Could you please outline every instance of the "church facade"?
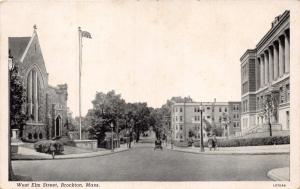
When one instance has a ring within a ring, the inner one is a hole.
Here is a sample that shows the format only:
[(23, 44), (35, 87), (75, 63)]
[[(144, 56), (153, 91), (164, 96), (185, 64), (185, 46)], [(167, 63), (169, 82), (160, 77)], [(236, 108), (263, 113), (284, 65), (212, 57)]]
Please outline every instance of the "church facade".
[(59, 137), (67, 133), (67, 101), (68, 95), (67, 88), (68, 90), (67, 84), (57, 85), (55, 88), (48, 84), (48, 75), (42, 53), (35, 26), (33, 34), (31, 37), (9, 37), (9, 57), (13, 59), (14, 64), (18, 65), (19, 73), (23, 80), (23, 84), (26, 90), (26, 102), (23, 107), (23, 111), (27, 113), (28, 119), (26, 125), (21, 132), (23, 136), (20, 136), (23, 140), (32, 142), (44, 139), (49, 139)]

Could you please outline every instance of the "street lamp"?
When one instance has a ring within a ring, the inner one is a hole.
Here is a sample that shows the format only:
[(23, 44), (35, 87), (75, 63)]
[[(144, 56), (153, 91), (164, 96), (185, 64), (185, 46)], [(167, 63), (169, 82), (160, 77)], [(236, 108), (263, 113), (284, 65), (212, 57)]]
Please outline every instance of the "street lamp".
[[(9, 144), (9, 152), (8, 154), (9, 158), (8, 157), (9, 164), (9, 180), (11, 180), (14, 175), (12, 167), (11, 158), (11, 147), (12, 149), (11, 144), (11, 122), (10, 118), (11, 119), (10, 115), (11, 103), (10, 105), (11, 98), (10, 94), (11, 90), (10, 88), (11, 82), (10, 84), (11, 80), (11, 73), (14, 67), (13, 57), (10, 55), (9, 55), (8, 62), (8, 67), (9, 71), (8, 76), (8, 84), (9, 88), (8, 92), (9, 104), (9, 121), (8, 119), (9, 125), (9, 132), (8, 130), (9, 138), (8, 136)], [(10, 50), (9, 53), (10, 54)]]
[(203, 136), (203, 108), (202, 103), (201, 101), (200, 108), (201, 121), (201, 125), (199, 126), (201, 126), (200, 130), (201, 128), (200, 133), (201, 137), (200, 142), (200, 151), (203, 152), (204, 152)]
[(114, 146), (113, 141), (114, 143), (113, 138), (113, 128), (114, 126), (112, 122), (111, 123), (110, 125), (111, 129), (111, 149), (112, 153), (114, 150)]
[(171, 125), (171, 149), (173, 149), (173, 127)]

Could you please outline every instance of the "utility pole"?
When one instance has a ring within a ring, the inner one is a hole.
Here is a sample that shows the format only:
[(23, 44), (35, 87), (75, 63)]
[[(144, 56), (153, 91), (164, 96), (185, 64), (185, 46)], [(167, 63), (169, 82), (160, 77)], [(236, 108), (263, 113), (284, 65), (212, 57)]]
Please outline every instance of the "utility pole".
[(81, 141), (81, 123), (82, 125), (81, 120), (81, 75), (82, 59), (82, 40), (81, 27), (78, 27), (79, 43), (79, 138)]
[(81, 79), (82, 63), (82, 37), (91, 38), (92, 38), (90, 33), (86, 31), (82, 31), (80, 26), (79, 28), (78, 26), (79, 43), (79, 133), (80, 131), (79, 135), (80, 141), (81, 139), (81, 129), (82, 125), (81, 114)]
[(200, 133), (201, 137), (200, 142), (200, 151), (203, 152), (204, 152), (204, 148), (203, 135), (203, 108), (202, 103), (201, 101), (200, 110), (201, 123), (200, 128), (201, 126), (200, 130), (201, 128)]

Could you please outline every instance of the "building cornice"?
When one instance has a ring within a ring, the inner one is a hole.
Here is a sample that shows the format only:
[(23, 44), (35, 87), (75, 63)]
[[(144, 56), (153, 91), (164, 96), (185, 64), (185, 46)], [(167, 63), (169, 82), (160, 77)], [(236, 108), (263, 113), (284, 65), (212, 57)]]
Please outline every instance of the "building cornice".
[(270, 29), (258, 43), (256, 46), (256, 49), (258, 49), (265, 44), (265, 43), (278, 29), (290, 16), (290, 11), (286, 10), (280, 17), (277, 24)]
[(244, 59), (245, 61), (247, 57), (250, 57), (255, 58), (256, 54), (256, 49), (247, 49), (245, 53), (244, 53), (240, 59), (240, 60), (243, 65), (244, 61)]

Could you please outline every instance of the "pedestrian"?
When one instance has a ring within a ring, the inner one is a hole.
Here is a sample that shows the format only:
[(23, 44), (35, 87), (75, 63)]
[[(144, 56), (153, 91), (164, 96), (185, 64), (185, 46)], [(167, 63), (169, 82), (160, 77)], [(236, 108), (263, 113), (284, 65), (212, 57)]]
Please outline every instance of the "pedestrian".
[(136, 142), (136, 133), (134, 131), (132, 134), (134, 145)]
[(217, 139), (215, 134), (213, 137), (213, 145), (215, 151), (217, 147)]
[(208, 147), (211, 152), (211, 148), (213, 147), (213, 140), (211, 136), (209, 135), (208, 134), (209, 139), (208, 137)]
[(55, 140), (52, 140), (50, 144), (50, 149), (49, 149), (53, 159), (55, 158), (56, 148)]
[(127, 148), (130, 148), (130, 144), (129, 146), (130, 142), (130, 133), (128, 130), (126, 133), (126, 140)]
[(131, 148), (131, 143), (133, 139), (133, 138), (132, 134), (133, 136), (132, 132), (130, 132), (129, 137), (129, 148)]

